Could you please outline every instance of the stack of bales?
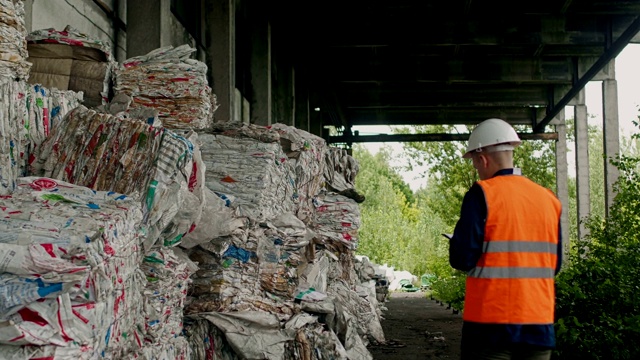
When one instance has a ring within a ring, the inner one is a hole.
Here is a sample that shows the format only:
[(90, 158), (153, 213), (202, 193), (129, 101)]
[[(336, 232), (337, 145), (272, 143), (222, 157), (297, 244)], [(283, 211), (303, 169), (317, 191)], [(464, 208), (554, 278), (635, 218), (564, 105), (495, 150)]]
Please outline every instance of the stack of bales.
[(0, 39), (3, 39), (0, 43), (0, 78), (19, 79), (26, 79), (29, 75), (30, 63), (26, 61), (28, 56), (26, 39), (25, 41), (26, 30), (24, 18), (25, 13), (23, 0), (0, 0)]
[(194, 153), (195, 149), (190, 140), (169, 130), (148, 125), (146, 120), (121, 117), (95, 111), (81, 105), (69, 112), (63, 123), (56, 127), (42, 143), (32, 165), (33, 171), (39, 175), (62, 180), (96, 190), (130, 194), (139, 205), (143, 215), (138, 227), (147, 235), (139, 241), (136, 267), (142, 281), (134, 289), (138, 293), (143, 304), (136, 312), (137, 320), (137, 346), (128, 348), (126, 353), (147, 358), (189, 358), (189, 346), (181, 334), (184, 301), (191, 274), (195, 271), (195, 265), (178, 250), (165, 247), (179, 244), (181, 236), (188, 231), (193, 221), (194, 211), (180, 212), (184, 194), (198, 189), (198, 175), (191, 172), (195, 167)]
[(26, 92), (27, 116), (23, 119), (25, 135), (23, 139), (23, 146), (24, 152), (20, 154), (20, 168), (22, 174), (28, 174), (30, 163), (35, 160), (36, 152), (40, 145), (49, 135), (53, 129), (61, 124), (67, 113), (80, 105), (83, 101), (83, 93), (70, 90), (49, 89), (39, 85), (30, 85)]
[[(28, 38), (31, 49), (29, 60), (35, 63), (31, 87), (24, 82), (29, 76), (22, 1), (1, 0), (0, 5), (0, 84), (1, 160), (0, 167), (3, 220), (0, 225), (6, 238), (0, 246), (3, 268), (1, 351), (8, 358), (94, 359), (105, 358), (190, 359), (190, 348), (182, 334), (183, 309), (190, 278), (197, 268), (176, 246), (199, 218), (203, 206), (204, 170), (195, 141), (197, 134), (187, 131), (173, 131), (157, 126), (159, 122), (149, 122), (149, 112), (126, 110), (120, 113), (105, 113), (114, 109), (106, 104), (110, 75), (111, 57), (106, 44), (92, 41), (70, 27), (62, 31), (47, 29), (32, 33)], [(66, 82), (68, 86), (42, 86), (47, 80)], [(103, 109), (95, 112), (80, 104), (92, 106), (102, 104)], [(72, 84), (88, 86), (69, 91)], [(19, 177), (25, 173), (33, 173), (39, 177)], [(205, 120), (211, 118), (211, 114), (202, 113)], [(58, 72), (63, 64), (68, 71)], [(90, 58), (99, 53), (100, 59)]]
[[(287, 284), (294, 284), (295, 273), (282, 268), (277, 272), (273, 272), (286, 258), (294, 263), (298, 262), (300, 246), (295, 246), (306, 233), (294, 233), (290, 235), (271, 224), (279, 216), (297, 220), (291, 213), (294, 207), (294, 183), (293, 174), (279, 143), (278, 134), (264, 127), (248, 126), (232, 129), (226, 129), (216, 133), (201, 133), (198, 138), (203, 162), (205, 166), (205, 185), (213, 200), (223, 202), (223, 207), (213, 208), (214, 213), (203, 214), (203, 218), (213, 222), (220, 212), (228, 223), (234, 227), (222, 233), (201, 233), (201, 237), (191, 243), (198, 246), (190, 248), (192, 258), (200, 264), (200, 270), (194, 279), (193, 298), (189, 307), (191, 311), (225, 311), (262, 308), (278, 313), (292, 313), (288, 305), (281, 308), (269, 297), (265, 298), (263, 286), (270, 288), (274, 295), (280, 292), (293, 293)], [(259, 281), (260, 274), (269, 273), (274, 279)], [(304, 231), (304, 224), (292, 224), (300, 226)]]
[[(47, 110), (61, 106), (45, 102), (43, 87), (27, 91), (25, 83), (0, 83), (0, 95), (7, 99), (7, 111), (0, 112), (0, 120), (16, 129), (2, 134), (1, 183), (10, 195), (18, 180), (26, 185), (15, 192), (31, 191), (20, 204), (6, 203), (7, 210), (22, 206), (30, 215), (9, 214), (11, 219), (34, 219), (45, 222), (32, 237), (16, 236), (16, 245), (35, 265), (27, 261), (27, 270), (15, 267), (6, 272), (10, 280), (29, 284), (31, 295), (3, 313), (8, 319), (28, 327), (8, 326), (5, 335), (36, 334), (29, 327), (33, 322), (47, 324), (45, 336), (27, 337), (1, 349), (12, 356), (66, 358), (197, 358), (371, 359), (365, 345), (370, 339), (383, 340), (373, 302), (353, 267), (360, 218), (357, 203), (364, 199), (353, 189), (358, 163), (343, 151), (329, 148), (321, 138), (280, 123), (269, 127), (234, 124), (211, 124), (216, 103), (206, 80), (206, 64), (189, 58), (195, 49), (185, 46), (160, 48), (144, 56), (128, 59), (114, 71), (116, 99), (109, 105), (106, 100), (108, 87), (101, 87), (99, 102), (86, 104), (87, 93), (95, 94), (96, 86), (83, 92), (86, 106), (103, 105), (93, 110), (65, 98), (66, 92), (54, 96), (69, 106), (55, 113)], [(70, 27), (61, 32), (49, 29), (33, 33), (28, 40), (34, 51), (30, 58), (45, 59), (48, 49), (72, 52), (72, 62), (80, 59), (73, 54), (102, 52), (101, 64), (94, 78), (108, 84), (111, 54)], [(62, 246), (43, 235), (42, 229), (74, 229), (88, 234), (83, 246)], [(16, 160), (29, 158), (27, 170), (41, 177), (21, 180)], [(52, 308), (60, 319), (71, 319), (70, 327), (48, 321)], [(20, 12), (21, 1), (0, 0), (3, 9), (12, 6)], [(83, 220), (98, 217), (102, 222), (80, 221), (63, 210), (80, 212)], [(28, 112), (25, 98), (35, 99), (36, 106)], [(42, 256), (64, 259), (45, 262), (39, 260)], [(44, 67), (46, 60), (33, 75), (42, 76)], [(114, 212), (100, 211), (115, 204)], [(183, 324), (183, 307), (189, 314)], [(19, 133), (26, 124), (30, 133)], [(0, 25), (7, 17), (0, 13)]]
[(311, 222), (315, 212), (314, 199), (320, 192), (325, 183), (324, 174), (326, 166), (324, 162), (325, 157), (330, 148), (328, 148), (324, 139), (300, 129), (282, 124), (276, 123), (271, 126), (271, 129), (277, 131), (280, 136), (280, 144), (290, 163), (295, 177), (295, 192), (294, 197), (297, 203), (297, 217), (307, 223)]
[(142, 212), (138, 202), (122, 194), (96, 191), (50, 178), (19, 178), (18, 187), (13, 194), (0, 199), (3, 219), (0, 224), (4, 239), (0, 250), (3, 266), (0, 287), (2, 299), (0, 335), (1, 353), (9, 358), (65, 358), (92, 359), (97, 357), (120, 358), (138, 348), (142, 338), (139, 315), (143, 305), (142, 293), (138, 290), (145, 281), (139, 269)]
[(190, 359), (190, 350), (186, 338), (182, 336), (183, 326), (183, 310), (191, 275), (197, 270), (197, 266), (179, 249), (158, 246), (147, 252), (140, 266), (147, 280), (143, 291), (144, 337), (144, 345), (137, 353), (141, 359)]
[[(137, 269), (143, 280), (136, 288), (141, 297), (143, 306), (135, 313), (138, 317), (136, 340), (138, 345), (127, 350), (127, 356), (142, 358), (190, 359), (190, 348), (182, 334), (183, 309), (191, 276), (198, 267), (178, 248), (184, 235), (192, 232), (200, 218), (204, 204), (204, 179), (205, 167), (200, 158), (200, 151), (196, 143), (197, 135), (186, 126), (170, 128), (161, 126), (181, 124), (167, 120), (167, 114), (157, 107), (147, 108), (136, 105), (140, 94), (135, 92), (128, 95), (121, 92), (111, 102), (92, 110), (81, 105), (70, 111), (61, 124), (53, 128), (36, 150), (30, 169), (36, 174), (58, 179), (97, 190), (112, 191), (128, 194), (139, 202), (143, 216), (139, 229), (147, 235), (140, 239)], [(204, 121), (191, 120), (192, 124), (204, 124), (211, 116), (207, 107), (199, 109)], [(181, 59), (180, 63), (195, 65), (201, 64)], [(173, 112), (177, 119), (185, 119), (184, 114)], [(163, 60), (157, 60), (153, 66), (163, 63), (170, 68)]]
[[(164, 132), (162, 158), (158, 160), (159, 167), (168, 164), (174, 170), (184, 165), (190, 166), (177, 173), (169, 173), (159, 174), (158, 181), (161, 186), (163, 178), (175, 179), (184, 175), (186, 181), (174, 182), (170, 188), (155, 190), (166, 194), (158, 205), (171, 204), (171, 208), (160, 218), (153, 220), (162, 225), (157, 227), (163, 245), (175, 246), (181, 243), (184, 236), (195, 230), (204, 209), (207, 205), (207, 196), (204, 185), (205, 165), (201, 159), (197, 132), (210, 127), (216, 107), (215, 98), (207, 81), (207, 64), (189, 57), (197, 50), (185, 44), (177, 47), (169, 46), (154, 50), (147, 54), (125, 60), (114, 72), (114, 100), (120, 107), (118, 114), (120, 118), (134, 117), (145, 119), (147, 123), (170, 130)], [(188, 152), (187, 157), (183, 156), (184, 150)]]
[(33, 85), (40, 85), (50, 89), (69, 90), (76, 92), (82, 92), (84, 96), (83, 105), (90, 107), (98, 106), (107, 102), (111, 81), (111, 73), (116, 63), (111, 52), (109, 44), (89, 37), (70, 26), (66, 26), (64, 30), (57, 30), (52, 28), (33, 31), (26, 37), (29, 56), (28, 61), (33, 64), (29, 78), (29, 83)]
[[(343, 190), (353, 190), (353, 181), (358, 169), (356, 160), (333, 156), (351, 166), (328, 172), (325, 167), (332, 152), (320, 138), (289, 126), (278, 124), (268, 127), (227, 123), (214, 125), (211, 130), (198, 136), (203, 161), (206, 165), (205, 186), (221, 204), (211, 212), (203, 211), (203, 219), (215, 219), (219, 213), (231, 227), (217, 226), (218, 232), (202, 233), (181, 245), (188, 247), (191, 259), (198, 263), (200, 269), (194, 276), (186, 311), (190, 314), (186, 329), (196, 360), (212, 352), (223, 358), (252, 358), (262, 353), (269, 358), (370, 358), (366, 345), (370, 339), (385, 341), (376, 311), (377, 304), (366, 288), (358, 288), (359, 280), (354, 271), (354, 251), (357, 245), (357, 232), (360, 222), (357, 201), (336, 193), (325, 186), (333, 179), (342, 178)], [(220, 341), (212, 345), (201, 336)]]
[(24, 17), (24, 5), (22, 0), (0, 0), (0, 53), (0, 186), (0, 195), (10, 194), (15, 188), (17, 178), (21, 175), (20, 160), (20, 154), (24, 152), (24, 141), (23, 120), (27, 111), (25, 95), (26, 91), (26, 80), (29, 75), (30, 64), (25, 60), (28, 56), (25, 38), (26, 32)]
[(192, 48), (187, 45), (182, 45), (175, 48), (170, 46), (157, 49), (145, 55), (128, 59), (115, 70), (115, 85), (114, 89), (116, 93), (124, 93), (133, 99), (132, 108), (144, 107), (156, 109), (164, 126), (173, 129), (204, 129), (210, 127), (216, 107), (214, 97), (206, 79), (207, 67), (203, 62), (189, 58), (196, 49)]

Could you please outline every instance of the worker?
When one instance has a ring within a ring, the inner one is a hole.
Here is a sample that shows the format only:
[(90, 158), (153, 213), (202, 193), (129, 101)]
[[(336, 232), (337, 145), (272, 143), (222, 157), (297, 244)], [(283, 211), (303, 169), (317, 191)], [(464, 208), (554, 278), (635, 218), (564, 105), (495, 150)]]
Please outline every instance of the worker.
[(480, 179), (473, 184), (464, 197), (459, 218), (450, 241), (450, 263), (453, 268), (467, 272), (461, 348), (462, 359), (522, 359), (535, 360), (550, 359), (552, 350), (555, 346), (554, 318), (555, 302), (555, 276), (561, 267), (562, 251), (560, 222), (561, 204), (552, 191), (539, 185), (522, 175), (520, 169), (513, 167), (513, 150), (522, 143), (513, 127), (502, 119), (489, 119), (480, 123), (471, 133), (464, 158), (471, 159)]

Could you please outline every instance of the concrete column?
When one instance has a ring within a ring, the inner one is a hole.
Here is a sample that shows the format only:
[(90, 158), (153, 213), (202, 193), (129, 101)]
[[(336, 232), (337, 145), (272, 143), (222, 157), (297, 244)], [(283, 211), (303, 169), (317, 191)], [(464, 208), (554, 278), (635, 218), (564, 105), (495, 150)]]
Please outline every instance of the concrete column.
[(294, 89), (293, 85), (294, 79), (294, 69), (293, 62), (295, 47), (292, 41), (292, 34), (290, 30), (282, 26), (272, 26), (271, 30), (272, 56), (272, 74), (271, 76), (273, 89), (272, 108), (273, 113), (272, 122), (281, 123), (292, 126), (294, 123), (294, 105), (293, 101), (294, 95)]
[(287, 83), (290, 79), (289, 73), (289, 61), (286, 48), (286, 37), (288, 36), (277, 24), (271, 26), (272, 62), (272, 72), (271, 76), (272, 82), (272, 122), (277, 123), (281, 123), (289, 125), (290, 121), (287, 118)]
[(32, 29), (33, 17), (33, 6), (34, 0), (25, 0), (24, 2), (25, 16), (25, 26), (27, 33), (29, 33), (35, 29)]
[(310, 129), (310, 111), (307, 69), (300, 67), (298, 71), (295, 72), (294, 87), (295, 100), (294, 101), (295, 106), (294, 119), (294, 127), (307, 131)]
[(293, 67), (285, 61), (286, 56), (278, 55), (280, 56), (273, 56), (272, 81), (273, 90), (272, 88), (272, 122), (277, 123), (281, 123), (289, 125), (293, 125), (293, 92), (292, 94)]
[(563, 108), (558, 114), (553, 121), (558, 138), (555, 149), (556, 155), (556, 194), (562, 205), (561, 224), (562, 230), (563, 250), (564, 258), (569, 260), (570, 238), (569, 209), (568, 173), (567, 150), (565, 112)]
[(138, 0), (132, 1), (130, 0), (126, 2), (126, 19), (127, 26), (126, 45), (127, 58), (146, 54), (155, 49), (161, 47), (162, 7), (162, 1), (154, 0)]
[(291, 72), (292, 77), (291, 80), (291, 84), (290, 88), (291, 92), (291, 126), (295, 127), (296, 119), (296, 71), (295, 67), (292, 67)]
[(243, 119), (243, 111), (242, 107), (243, 101), (243, 97), (239, 89), (235, 88), (234, 91), (234, 96), (233, 100), (234, 106), (232, 109), (232, 115), (231, 119), (235, 121), (242, 121)]
[(293, 126), (295, 125), (295, 105), (294, 96), (295, 86), (294, 82), (295, 76), (293, 65), (289, 63), (286, 68), (286, 76), (283, 80), (283, 94), (284, 98), (283, 102), (284, 108), (283, 107), (282, 121), (288, 125)]
[(582, 220), (590, 215), (590, 200), (589, 177), (589, 158), (588, 149), (589, 145), (588, 136), (588, 121), (587, 108), (585, 104), (585, 92), (584, 89), (577, 95), (577, 101), (574, 107), (576, 154), (576, 170), (577, 198), (578, 238), (582, 238), (588, 233)]
[(242, 101), (242, 122), (245, 124), (250, 124), (250, 105), (249, 101), (245, 98), (243, 96)]
[(219, 107), (214, 114), (214, 121), (241, 121), (233, 116), (239, 113), (236, 109), (235, 62), (235, 0), (206, 0), (205, 7), (208, 31), (205, 44), (209, 56), (208, 63), (210, 74), (210, 85), (213, 92), (217, 97)]
[(618, 95), (617, 94), (617, 81), (614, 77), (613, 79), (603, 80), (602, 84), (603, 122), (603, 136), (604, 142), (603, 146), (605, 158), (604, 170), (605, 178), (605, 215), (609, 216), (609, 209), (613, 203), (615, 195), (613, 187), (619, 176), (619, 169), (611, 164), (610, 160), (615, 158), (620, 152), (619, 137)]
[(322, 137), (326, 139), (324, 136), (323, 120), (321, 111), (317, 111), (313, 107), (320, 103), (320, 101), (318, 93), (313, 92), (309, 94), (309, 107), (310, 111), (309, 116), (309, 132), (317, 136)]
[(250, 26), (251, 49), (249, 54), (250, 60), (250, 79), (251, 95), (250, 99), (251, 109), (250, 113), (251, 123), (266, 126), (272, 124), (272, 80), (271, 27), (266, 15), (266, 11), (262, 8), (263, 4), (257, 2), (251, 4), (249, 20)]

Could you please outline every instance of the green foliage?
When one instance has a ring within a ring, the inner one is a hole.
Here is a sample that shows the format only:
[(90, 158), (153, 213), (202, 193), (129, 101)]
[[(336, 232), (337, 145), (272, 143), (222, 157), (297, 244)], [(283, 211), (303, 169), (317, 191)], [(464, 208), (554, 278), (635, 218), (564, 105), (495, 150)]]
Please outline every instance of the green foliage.
[[(640, 344), (637, 340), (640, 336), (640, 305), (637, 300), (640, 296), (640, 268), (637, 264), (640, 253), (640, 186), (639, 157), (623, 156), (613, 162), (620, 171), (620, 177), (615, 187), (617, 194), (607, 219), (595, 214), (586, 223), (590, 236), (572, 242), (572, 261), (570, 266), (562, 271), (557, 280), (557, 321), (556, 325), (558, 346), (556, 357), (564, 359), (640, 359)], [(638, 139), (638, 135), (634, 135), (634, 139)]]
[[(604, 150), (603, 146), (604, 140), (604, 135), (601, 127), (592, 125), (588, 125), (588, 142), (589, 164), (590, 214), (605, 217), (605, 196), (604, 165), (607, 160), (604, 156)], [(573, 118), (566, 121), (567, 127), (568, 141), (573, 141), (574, 137), (575, 121)], [(575, 178), (570, 180), (575, 188)], [(633, 143), (629, 141), (628, 148), (631, 148)], [(575, 191), (570, 193), (575, 199)], [(576, 225), (576, 222), (571, 223)]]
[(406, 270), (418, 276), (428, 271), (431, 263), (437, 260), (432, 244), (434, 239), (439, 240), (444, 225), (437, 215), (422, 203), (413, 200), (413, 193), (407, 199), (406, 190), (410, 188), (389, 165), (390, 154), (385, 150), (373, 155), (361, 146), (354, 146), (354, 156), (358, 161), (361, 169), (356, 179), (356, 186), (366, 197), (366, 201), (360, 205), (362, 223), (359, 233), (359, 245), (357, 253), (368, 256), (372, 262), (392, 266), (398, 270)]
[[(440, 141), (438, 142), (416, 142), (404, 144), (405, 156), (411, 168), (415, 166), (428, 166), (428, 173), (429, 187), (419, 194), (429, 207), (435, 210), (450, 227), (454, 226), (459, 216), (459, 210), (465, 193), (478, 178), (472, 162), (461, 157), (466, 150), (466, 142), (458, 141)], [(555, 190), (555, 154), (553, 145), (550, 141), (533, 140), (524, 142), (514, 151), (514, 165), (522, 169), (524, 175), (543, 186)], [(459, 128), (449, 125), (432, 125), (397, 129), (395, 133), (459, 133)], [(469, 132), (472, 128), (466, 127), (465, 132)]]
[[(410, 167), (417, 166), (428, 166), (429, 172), (424, 176), (428, 178), (429, 186), (421, 192), (420, 197), (425, 204), (436, 212), (446, 223), (452, 229), (459, 216), (460, 205), (467, 190), (477, 179), (477, 175), (472, 163), (461, 158), (465, 150), (465, 143), (458, 141), (443, 141), (441, 142), (416, 142), (403, 144), (405, 155)], [(397, 129), (396, 133), (458, 133), (457, 127), (448, 125), (420, 126)]]
[(540, 140), (525, 140), (514, 152), (514, 165), (522, 170), (523, 175), (540, 185), (555, 191), (556, 187), (556, 174), (555, 170), (556, 166), (555, 147), (553, 142)]
[(433, 282), (431, 286), (432, 292), (432, 296), (444, 303), (450, 304), (453, 309), (462, 310), (464, 306), (464, 299), (466, 274), (455, 269), (450, 275), (437, 277)]

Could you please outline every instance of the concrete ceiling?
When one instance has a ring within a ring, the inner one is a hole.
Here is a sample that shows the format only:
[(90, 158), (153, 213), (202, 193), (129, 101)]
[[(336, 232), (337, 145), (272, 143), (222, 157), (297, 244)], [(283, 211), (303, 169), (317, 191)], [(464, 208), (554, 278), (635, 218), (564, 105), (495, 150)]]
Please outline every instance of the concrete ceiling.
[(542, 133), (555, 115), (575, 97), (587, 82), (612, 76), (608, 64), (628, 43), (640, 41), (640, 0), (392, 0), (326, 0), (322, 1), (295, 1), (278, 10), (273, 27), (278, 31), (288, 31), (297, 38), (296, 61), (307, 65), (316, 106), (321, 109), (323, 125), (344, 126), (347, 131), (353, 126), (362, 125), (475, 124), (489, 117), (500, 117), (511, 123), (528, 125), (532, 132)]

